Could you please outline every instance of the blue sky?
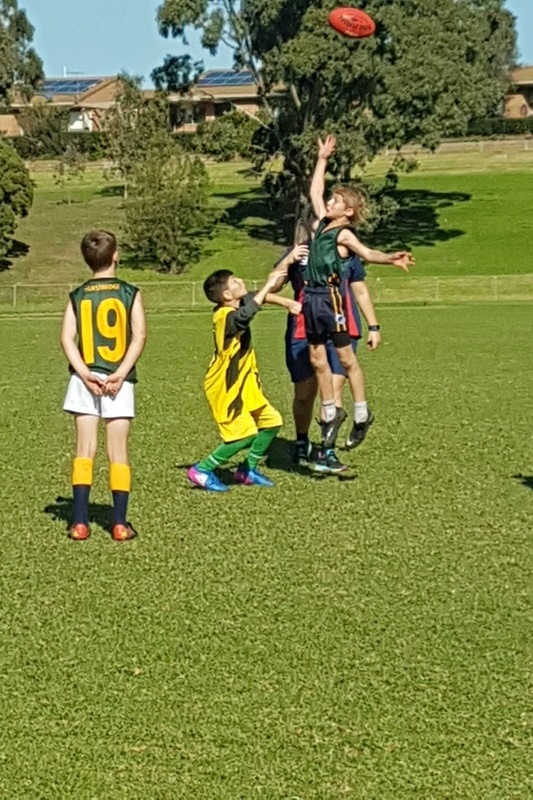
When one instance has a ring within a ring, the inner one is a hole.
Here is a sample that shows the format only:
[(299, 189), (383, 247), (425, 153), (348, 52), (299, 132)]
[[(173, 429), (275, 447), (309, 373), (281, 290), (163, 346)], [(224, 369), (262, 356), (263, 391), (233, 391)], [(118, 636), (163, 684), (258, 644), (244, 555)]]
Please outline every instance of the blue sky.
[[(151, 69), (161, 64), (166, 53), (190, 52), (193, 57), (204, 61), (206, 67), (230, 67), (232, 63), (231, 52), (225, 49), (213, 58), (202, 51), (197, 36), (192, 36), (189, 49), (173, 39), (166, 40), (158, 35), (155, 19), (160, 0), (20, 0), (19, 5), (25, 9), (35, 29), (34, 46), (44, 62), (46, 76), (61, 76), (65, 67), (71, 73), (81, 73), (87, 75), (114, 75), (122, 71), (141, 76), (148, 82)], [(517, 18), (518, 41), (521, 62), (533, 65), (533, 0), (507, 0), (507, 7)]]

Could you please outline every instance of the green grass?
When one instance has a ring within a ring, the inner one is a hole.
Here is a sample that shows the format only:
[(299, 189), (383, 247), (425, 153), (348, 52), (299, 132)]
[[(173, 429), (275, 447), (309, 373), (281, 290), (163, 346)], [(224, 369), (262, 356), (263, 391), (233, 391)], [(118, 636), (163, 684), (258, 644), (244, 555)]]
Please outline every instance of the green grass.
[[(533, 223), (524, 210), (530, 207), (532, 200), (533, 151), (500, 153), (423, 154), (419, 156), (420, 170), (401, 178), (398, 195), (403, 209), (395, 223), (369, 240), (372, 245), (384, 248), (410, 247), (418, 260), (414, 276), (519, 275), (530, 271), (529, 242), (533, 234)], [(120, 187), (103, 179), (101, 167), (88, 169), (85, 181), (71, 187), (72, 204), (66, 203), (67, 191), (53, 184), (51, 167), (34, 173), (36, 184), (35, 204), (28, 218), (22, 221), (17, 231), (19, 255), (12, 259), (11, 268), (0, 273), (0, 305), (11, 302), (10, 286), (14, 283), (77, 283), (87, 276), (79, 255), (79, 240), (88, 228), (102, 226), (120, 231), (122, 213)], [(212, 202), (227, 213), (226, 222), (217, 226), (210, 241), (206, 242), (202, 259), (173, 282), (201, 280), (214, 269), (229, 267), (247, 279), (261, 279), (278, 257), (285, 244), (282, 231), (257, 180), (251, 176), (246, 163), (210, 164)], [(124, 266), (122, 275), (128, 280), (157, 282), (168, 278), (149, 269), (135, 270)], [(389, 162), (383, 156), (372, 165), (369, 175), (377, 176), (385, 171)], [(370, 273), (401, 281), (402, 276), (372, 266)], [(45, 290), (32, 290), (37, 295)]]
[[(286, 422), (266, 472), (278, 483), (273, 491), (234, 487), (227, 497), (210, 497), (186, 486), (185, 467), (215, 445), (216, 436), (200, 386), (212, 347), (209, 315), (150, 316), (150, 341), (140, 367), (137, 420), (132, 434), (133, 490), (130, 515), (141, 533), (137, 541), (117, 546), (96, 522), (90, 542), (78, 544), (66, 540), (69, 488), (73, 436), (71, 421), (59, 411), (68, 374), (57, 347), (57, 320), (0, 319), (0, 465), (1, 592), (0, 795), (4, 798), (140, 798), (314, 800), (528, 798), (532, 796), (531, 630), (533, 599), (531, 400), (533, 393), (532, 321), (529, 306), (499, 306), (454, 308), (384, 308), (380, 314), (386, 340), (380, 352), (361, 355), (376, 421), (362, 449), (348, 455), (353, 480), (317, 479), (288, 471), (291, 389), (282, 362), (283, 316), (273, 311), (259, 316), (254, 335), (266, 394), (282, 411)], [(97, 463), (92, 512), (101, 523), (108, 512), (107, 470), (102, 450)]]

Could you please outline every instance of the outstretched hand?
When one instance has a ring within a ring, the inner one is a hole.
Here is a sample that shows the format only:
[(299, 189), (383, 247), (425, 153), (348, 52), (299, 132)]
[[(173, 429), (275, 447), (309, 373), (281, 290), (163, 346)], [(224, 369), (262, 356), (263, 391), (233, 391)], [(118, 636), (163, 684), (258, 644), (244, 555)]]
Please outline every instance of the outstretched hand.
[(412, 253), (404, 251), (399, 251), (392, 254), (391, 259), (391, 264), (401, 269), (406, 272), (409, 272), (409, 267), (413, 266), (415, 265), (415, 261), (412, 255)]
[(336, 147), (336, 137), (333, 135), (327, 135), (324, 141), (318, 137), (318, 158), (328, 159), (334, 154)]

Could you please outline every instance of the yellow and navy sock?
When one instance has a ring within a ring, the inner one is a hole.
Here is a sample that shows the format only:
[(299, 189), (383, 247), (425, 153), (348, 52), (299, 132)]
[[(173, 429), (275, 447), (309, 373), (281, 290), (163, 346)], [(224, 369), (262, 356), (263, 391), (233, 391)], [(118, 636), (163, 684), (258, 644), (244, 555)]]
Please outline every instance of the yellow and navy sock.
[(73, 524), (89, 524), (88, 516), (89, 510), (89, 495), (93, 480), (93, 459), (84, 457), (75, 457), (73, 461), (72, 477), (73, 495)]
[(110, 486), (113, 498), (114, 514), (114, 525), (120, 524), (126, 525), (127, 510), (131, 486), (131, 470), (129, 464), (117, 463), (110, 463)]

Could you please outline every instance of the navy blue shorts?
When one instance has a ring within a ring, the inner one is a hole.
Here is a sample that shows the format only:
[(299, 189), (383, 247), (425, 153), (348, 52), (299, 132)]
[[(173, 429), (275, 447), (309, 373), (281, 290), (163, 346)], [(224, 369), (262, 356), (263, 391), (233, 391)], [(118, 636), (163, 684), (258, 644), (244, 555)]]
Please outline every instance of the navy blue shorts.
[(337, 348), (349, 345), (351, 341), (344, 312), (342, 296), (338, 286), (332, 286), (305, 287), (304, 294), (303, 309), (308, 343), (316, 345), (325, 344), (330, 340)]
[[(285, 340), (285, 346), (286, 364), (290, 374), (291, 380), (294, 383), (309, 379), (314, 375), (314, 371), (310, 361), (309, 350), (309, 342), (305, 339), (294, 339), (286, 335)], [(331, 341), (327, 341), (326, 346), (327, 355), (331, 370), (333, 374), (345, 376), (345, 372), (341, 364), (335, 347)], [(358, 343), (358, 339), (350, 339), (354, 352), (356, 352)]]

